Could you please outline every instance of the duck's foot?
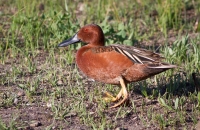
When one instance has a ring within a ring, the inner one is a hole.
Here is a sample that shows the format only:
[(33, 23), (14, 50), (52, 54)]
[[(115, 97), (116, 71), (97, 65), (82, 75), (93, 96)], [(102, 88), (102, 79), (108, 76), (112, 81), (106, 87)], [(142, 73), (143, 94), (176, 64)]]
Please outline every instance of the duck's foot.
[(111, 94), (107, 92), (105, 94), (104, 100), (106, 101), (110, 101), (114, 102), (118, 101), (122, 96), (124, 98), (113, 106), (109, 107), (110, 108), (114, 108), (119, 106), (123, 104), (128, 98), (128, 93), (126, 89), (126, 85), (122, 77), (120, 80), (120, 83), (122, 87), (120, 91), (116, 97), (115, 97)]
[(104, 95), (104, 100), (107, 102), (111, 102), (109, 101), (114, 102), (115, 102), (119, 100), (121, 98), (122, 94), (121, 91), (123, 90), (120, 90), (119, 94), (115, 97), (111, 94), (109, 92), (105, 92)]

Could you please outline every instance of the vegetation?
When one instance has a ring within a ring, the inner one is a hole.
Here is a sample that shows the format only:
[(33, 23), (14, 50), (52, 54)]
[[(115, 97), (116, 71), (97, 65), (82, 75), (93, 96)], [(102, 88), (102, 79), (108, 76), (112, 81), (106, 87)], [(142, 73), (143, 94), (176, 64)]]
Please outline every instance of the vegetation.
[[(1, 0), (0, 3), (0, 113), (0, 129), (25, 129), (38, 127), (40, 129), (108, 129), (123, 128), (127, 129), (131, 128), (146, 129), (193, 129), (199, 120), (200, 108), (200, 81), (200, 36), (198, 33), (200, 30), (199, 20), (200, 8), (200, 1), (196, 0), (191, 1), (187, 0), (127, 0), (123, 1), (117, 0), (100, 0), (96, 1), (84, 0), (79, 1), (51, 0), (42, 0), (38, 2), (37, 0)], [(121, 89), (115, 86), (96, 82), (92, 82), (80, 75), (74, 61), (75, 50), (81, 47), (81, 44), (73, 45), (67, 48), (58, 48), (57, 45), (62, 41), (74, 35), (82, 25), (95, 23), (101, 26), (105, 34), (107, 45), (115, 43), (130, 45), (146, 48), (154, 51), (158, 51), (166, 58), (165, 61), (177, 65), (177, 69), (171, 70), (141, 82), (129, 84), (130, 100), (127, 104), (118, 108), (112, 109), (106, 108), (111, 103), (107, 103), (102, 100), (102, 92), (109, 91), (116, 94)]]

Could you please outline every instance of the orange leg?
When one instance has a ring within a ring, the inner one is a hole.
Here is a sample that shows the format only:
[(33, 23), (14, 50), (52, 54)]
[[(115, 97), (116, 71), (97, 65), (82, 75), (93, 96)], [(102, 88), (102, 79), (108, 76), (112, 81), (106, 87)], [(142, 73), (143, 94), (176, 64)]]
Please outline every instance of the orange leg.
[(128, 98), (128, 93), (126, 89), (126, 85), (123, 79), (124, 78), (120, 78), (120, 83), (122, 87), (120, 91), (116, 97), (112, 96), (111, 94), (107, 92), (106, 93), (105, 92), (106, 96), (104, 99), (107, 101), (111, 101), (114, 102), (118, 100), (123, 96), (123, 99), (117, 103), (113, 106), (109, 107), (112, 108), (114, 108), (119, 106), (125, 102)]

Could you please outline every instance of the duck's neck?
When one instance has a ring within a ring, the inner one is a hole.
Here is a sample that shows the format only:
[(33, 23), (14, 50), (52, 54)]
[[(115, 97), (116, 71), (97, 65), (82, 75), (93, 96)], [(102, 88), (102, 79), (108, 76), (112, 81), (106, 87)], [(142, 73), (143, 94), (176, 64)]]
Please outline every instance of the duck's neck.
[(82, 47), (77, 51), (76, 56), (76, 60), (80, 58), (81, 56), (82, 58), (82, 55), (90, 49), (93, 48), (97, 47), (104, 46), (104, 43), (100, 44), (96, 44), (94, 43), (92, 44), (88, 44)]
[(104, 46), (105, 44), (105, 39), (103, 34), (99, 35), (95, 37), (92, 37), (89, 44), (86, 45), (88, 46)]
[(82, 47), (77, 51), (76, 56), (76, 60), (80, 58), (81, 56), (82, 58), (83, 53), (94, 47), (95, 46), (88, 45), (86, 45)]

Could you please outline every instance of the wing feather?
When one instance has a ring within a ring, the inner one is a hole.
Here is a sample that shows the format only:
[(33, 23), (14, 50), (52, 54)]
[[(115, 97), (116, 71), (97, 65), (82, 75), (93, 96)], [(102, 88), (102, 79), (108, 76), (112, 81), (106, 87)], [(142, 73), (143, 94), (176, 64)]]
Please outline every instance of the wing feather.
[(92, 48), (92, 51), (95, 53), (102, 53), (106, 52), (115, 51), (127, 57), (133, 62), (139, 64), (143, 64), (147, 65), (148, 68), (175, 68), (176, 66), (177, 65), (173, 65), (163, 62), (160, 61), (165, 58), (160, 55), (161, 54), (155, 53), (153, 52), (145, 49), (137, 48), (132, 46), (128, 46), (119, 44), (113, 44), (109, 46), (104, 46)]

